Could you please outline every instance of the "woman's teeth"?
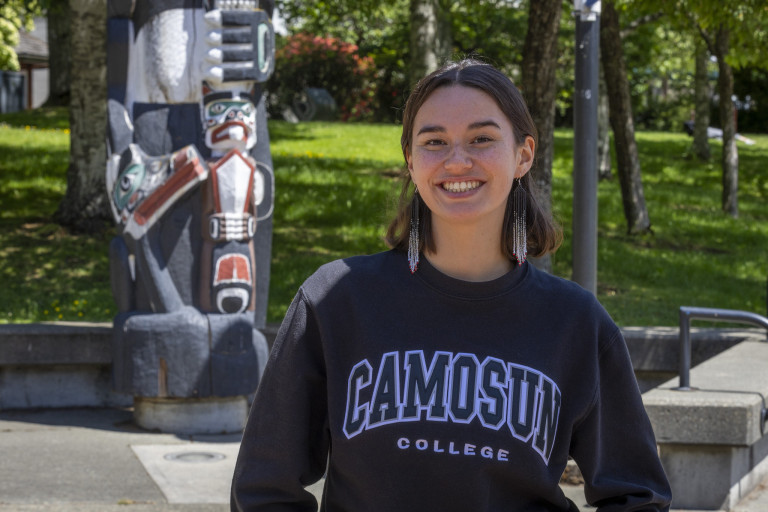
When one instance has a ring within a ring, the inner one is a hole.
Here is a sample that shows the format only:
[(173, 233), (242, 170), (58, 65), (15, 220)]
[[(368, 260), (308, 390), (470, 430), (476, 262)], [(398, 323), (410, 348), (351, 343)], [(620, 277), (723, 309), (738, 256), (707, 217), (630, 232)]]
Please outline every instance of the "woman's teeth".
[(445, 182), (441, 185), (446, 191), (453, 192), (463, 192), (475, 189), (480, 186), (480, 181), (463, 181), (461, 182)]

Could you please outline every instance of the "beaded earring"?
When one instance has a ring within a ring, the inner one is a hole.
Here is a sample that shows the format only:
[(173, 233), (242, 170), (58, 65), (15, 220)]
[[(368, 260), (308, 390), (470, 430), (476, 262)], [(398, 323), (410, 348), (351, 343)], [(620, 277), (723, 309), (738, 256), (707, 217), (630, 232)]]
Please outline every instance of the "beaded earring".
[(411, 216), (408, 249), (408, 257), (409, 267), (412, 274), (416, 272), (419, 261), (419, 232), (420, 228), (419, 217), (419, 201), (418, 190), (415, 190), (412, 202), (412, 212)]
[(513, 193), (513, 206), (513, 254), (517, 260), (518, 265), (522, 265), (525, 261), (527, 256), (527, 235), (526, 212), (526, 201), (527, 203), (526, 193), (522, 185), (521, 178), (517, 178), (517, 185)]

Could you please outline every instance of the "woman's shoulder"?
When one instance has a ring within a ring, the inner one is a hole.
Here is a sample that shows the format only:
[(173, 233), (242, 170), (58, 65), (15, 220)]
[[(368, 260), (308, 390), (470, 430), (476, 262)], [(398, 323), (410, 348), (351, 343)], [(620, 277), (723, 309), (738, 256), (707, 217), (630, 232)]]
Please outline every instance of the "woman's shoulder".
[(535, 268), (531, 265), (530, 281), (535, 289), (534, 295), (538, 296), (540, 300), (556, 307), (572, 311), (591, 312), (605, 314), (604, 308), (593, 294), (575, 282)]
[(529, 294), (530, 306), (545, 318), (557, 319), (558, 323), (569, 325), (573, 331), (582, 333), (595, 332), (600, 344), (611, 343), (621, 335), (621, 331), (608, 312), (594, 294), (575, 282), (534, 269), (531, 274), (532, 288), (528, 290)]
[(332, 261), (322, 265), (306, 280), (302, 286), (304, 293), (309, 295), (324, 294), (331, 290), (336, 289), (371, 284), (376, 280), (392, 279), (397, 272), (397, 262), (402, 259), (402, 265), (407, 271), (407, 264), (404, 256), (397, 252), (392, 250), (370, 255), (360, 255)]
[(592, 296), (592, 294), (575, 282), (552, 274), (544, 270), (536, 268), (534, 264), (528, 263), (530, 266), (530, 276), (533, 283), (537, 286), (549, 291), (556, 292), (559, 294), (564, 294), (578, 296), (583, 296), (587, 295)]

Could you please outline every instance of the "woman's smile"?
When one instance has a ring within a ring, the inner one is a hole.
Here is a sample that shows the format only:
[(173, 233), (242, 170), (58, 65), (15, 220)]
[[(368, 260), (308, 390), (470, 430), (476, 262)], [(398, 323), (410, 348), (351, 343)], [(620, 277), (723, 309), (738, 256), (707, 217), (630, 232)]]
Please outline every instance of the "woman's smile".
[(448, 192), (455, 193), (463, 193), (471, 191), (476, 189), (481, 186), (481, 182), (476, 180), (470, 181), (447, 181), (442, 183), (442, 188)]

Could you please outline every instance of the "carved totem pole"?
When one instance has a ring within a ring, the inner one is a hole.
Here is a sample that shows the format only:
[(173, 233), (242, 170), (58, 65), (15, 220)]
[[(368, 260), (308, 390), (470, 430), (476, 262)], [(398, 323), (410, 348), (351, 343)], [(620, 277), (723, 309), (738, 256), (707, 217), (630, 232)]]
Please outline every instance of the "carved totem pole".
[(247, 396), (256, 390), (267, 356), (267, 344), (259, 329), (265, 325), (268, 289), (274, 184), (262, 87), (274, 68), (273, 1), (239, 0), (109, 0), (108, 54), (109, 114), (107, 188), (120, 235), (114, 238), (110, 250), (112, 290), (119, 310), (113, 325), (113, 380), (116, 391), (134, 395), (134, 418), (141, 427), (180, 432), (216, 432), (241, 430), (247, 413)]

